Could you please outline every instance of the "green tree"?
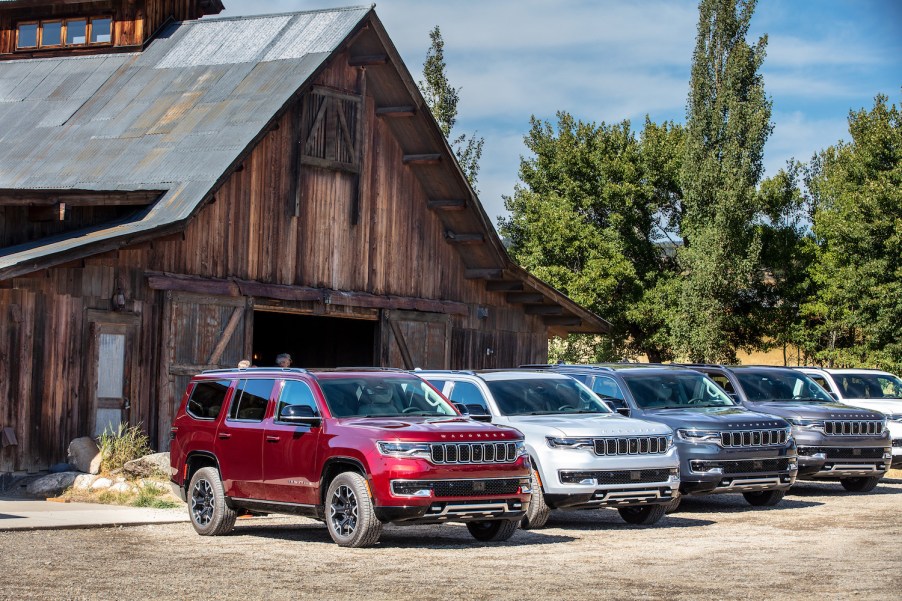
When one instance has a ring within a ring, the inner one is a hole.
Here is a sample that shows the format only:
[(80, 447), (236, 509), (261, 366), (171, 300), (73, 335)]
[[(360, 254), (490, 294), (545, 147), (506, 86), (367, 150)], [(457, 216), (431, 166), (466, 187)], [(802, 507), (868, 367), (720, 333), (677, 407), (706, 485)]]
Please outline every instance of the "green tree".
[(586, 123), (560, 111), (556, 125), (533, 118), (525, 143), (532, 156), (521, 158), (520, 181), (513, 196), (504, 200), (511, 217), (499, 219), (499, 230), (510, 242), (510, 253), (527, 269), (610, 321), (614, 327), (609, 337), (588, 340), (576, 337), (553, 348), (556, 358), (600, 361), (644, 354), (654, 361), (671, 359), (666, 321), (667, 300), (672, 294), (672, 282), (676, 269), (665, 214), (679, 202), (678, 172), (683, 135), (682, 128), (669, 123), (658, 126), (647, 120), (640, 140), (634, 133), (628, 120), (614, 125)]
[(479, 169), (479, 162), (483, 153), (484, 138), (473, 135), (460, 134), (452, 139), (452, 134), (457, 118), (460, 88), (453, 88), (446, 75), (446, 64), (444, 58), (444, 42), (438, 25), (430, 33), (430, 46), (423, 65), (423, 79), (419, 83), (420, 89), (433, 115), (456, 155), (459, 163), (470, 184), (475, 190)]
[(760, 68), (765, 57), (766, 35), (751, 46), (746, 40), (755, 0), (702, 0), (687, 107), (686, 144), (681, 176), (682, 187), (681, 224), (683, 243), (677, 257), (685, 274), (680, 283), (678, 310), (672, 323), (675, 352), (694, 361), (734, 361), (737, 348), (751, 348), (762, 336), (752, 316), (756, 306), (756, 278), (760, 277), (759, 262), (762, 242), (755, 223), (762, 213), (756, 187), (763, 173), (762, 157), (765, 142), (771, 131), (771, 102), (766, 98)]
[(816, 259), (811, 268), (811, 276), (817, 288), (803, 309), (809, 327), (805, 347), (816, 359), (829, 365), (876, 366), (902, 371), (902, 126), (899, 107), (888, 104), (888, 97), (878, 95), (871, 110), (862, 109), (849, 115), (850, 143), (840, 142), (816, 155), (812, 162), (807, 183), (813, 202), (812, 227), (816, 243)]

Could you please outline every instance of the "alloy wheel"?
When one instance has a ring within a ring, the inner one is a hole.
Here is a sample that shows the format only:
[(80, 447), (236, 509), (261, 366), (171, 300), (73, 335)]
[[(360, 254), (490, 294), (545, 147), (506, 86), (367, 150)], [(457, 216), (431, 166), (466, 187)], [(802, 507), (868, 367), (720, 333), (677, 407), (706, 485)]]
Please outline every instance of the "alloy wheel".
[(334, 531), (341, 536), (346, 537), (352, 536), (357, 527), (358, 517), (358, 504), (356, 495), (349, 486), (343, 485), (337, 488), (333, 493), (330, 505), (330, 517)]
[(191, 507), (192, 517), (197, 524), (201, 526), (207, 526), (213, 518), (215, 507), (215, 499), (213, 489), (211, 485), (207, 480), (201, 479), (196, 482), (191, 495)]

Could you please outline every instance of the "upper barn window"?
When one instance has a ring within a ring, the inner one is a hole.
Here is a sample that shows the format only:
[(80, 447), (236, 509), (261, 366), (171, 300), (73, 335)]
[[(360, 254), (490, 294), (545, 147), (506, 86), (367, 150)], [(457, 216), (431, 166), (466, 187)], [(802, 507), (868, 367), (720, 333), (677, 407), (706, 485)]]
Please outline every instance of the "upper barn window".
[(59, 19), (36, 21), (20, 22), (17, 26), (16, 49), (21, 50), (40, 48), (47, 48), (76, 47), (90, 45), (106, 45), (112, 43), (112, 19), (108, 16), (97, 16), (89, 19), (83, 17), (68, 19)]

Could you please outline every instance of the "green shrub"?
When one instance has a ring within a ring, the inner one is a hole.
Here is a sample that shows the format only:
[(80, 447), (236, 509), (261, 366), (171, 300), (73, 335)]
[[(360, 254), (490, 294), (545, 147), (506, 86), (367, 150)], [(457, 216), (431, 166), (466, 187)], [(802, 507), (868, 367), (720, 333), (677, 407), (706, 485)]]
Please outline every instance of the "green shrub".
[(163, 498), (164, 490), (155, 486), (145, 486), (139, 490), (137, 497), (130, 504), (136, 507), (161, 508), (162, 509), (179, 507), (174, 501)]
[(127, 462), (144, 456), (152, 452), (149, 443), (149, 437), (137, 426), (127, 428), (121, 423), (117, 432), (107, 431), (103, 432), (98, 439), (98, 445), (102, 456), (101, 470), (107, 473), (117, 469), (121, 469)]

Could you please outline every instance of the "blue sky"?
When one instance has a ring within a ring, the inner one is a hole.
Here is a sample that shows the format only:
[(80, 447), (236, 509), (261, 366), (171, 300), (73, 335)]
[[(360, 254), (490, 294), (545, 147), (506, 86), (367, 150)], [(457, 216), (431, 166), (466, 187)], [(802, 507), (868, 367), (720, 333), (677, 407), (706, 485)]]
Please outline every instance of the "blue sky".
[[(566, 110), (582, 120), (609, 123), (629, 119), (640, 129), (647, 113), (655, 121), (672, 120), (683, 122), (698, 11), (696, 1), (560, 0), (382, 0), (375, 8), (412, 74), (419, 80), (429, 40), (428, 31), (435, 25), (441, 26), (450, 83), (461, 88), (457, 131), (486, 137), (478, 185), (482, 202), (493, 221), (504, 212), (502, 195), (512, 195), (531, 115), (552, 121), (557, 110)], [(750, 38), (767, 33), (769, 41), (763, 72), (766, 91), (773, 101), (774, 131), (764, 151), (767, 175), (775, 173), (790, 158), (807, 161), (814, 152), (847, 137), (848, 110), (872, 106), (875, 94), (884, 93), (897, 105), (902, 98), (902, 2), (895, 0), (758, 0)], [(330, 0), (224, 0), (226, 16), (307, 10), (356, 4)]]

